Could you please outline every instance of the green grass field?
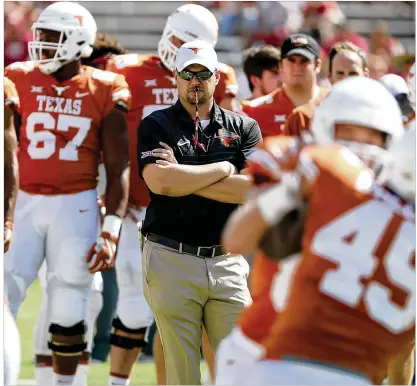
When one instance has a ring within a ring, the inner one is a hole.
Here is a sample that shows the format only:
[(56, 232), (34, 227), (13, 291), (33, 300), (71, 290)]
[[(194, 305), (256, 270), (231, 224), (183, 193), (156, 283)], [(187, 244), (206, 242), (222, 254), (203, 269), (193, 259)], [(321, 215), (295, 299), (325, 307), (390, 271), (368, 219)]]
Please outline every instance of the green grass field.
[[(33, 331), (38, 313), (41, 299), (41, 291), (38, 280), (30, 288), (26, 299), (19, 312), (18, 323), (18, 327), (20, 332), (22, 349), (22, 359), (20, 377), (24, 384), (29, 384), (25, 380), (34, 380), (34, 367), (32, 360), (34, 356), (33, 343)], [(140, 385), (156, 385), (156, 379), (154, 365), (151, 361), (151, 363), (139, 363), (135, 365), (132, 375), (131, 382), (131, 386)], [(89, 367), (88, 386), (98, 385), (107, 385), (108, 380), (109, 362), (102, 364), (94, 364)], [(205, 372), (207, 367), (202, 363), (202, 371)]]

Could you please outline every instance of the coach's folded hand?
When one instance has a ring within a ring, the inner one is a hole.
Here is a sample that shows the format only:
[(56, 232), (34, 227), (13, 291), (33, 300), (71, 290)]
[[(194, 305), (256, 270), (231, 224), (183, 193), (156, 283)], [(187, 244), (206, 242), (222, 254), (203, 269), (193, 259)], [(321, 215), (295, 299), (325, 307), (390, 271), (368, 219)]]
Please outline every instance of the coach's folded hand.
[(87, 256), (86, 261), (88, 265), (88, 269), (91, 274), (101, 271), (105, 271), (114, 267), (115, 263), (118, 242), (122, 221), (118, 216), (110, 215), (104, 217), (102, 232), (90, 249)]
[(4, 225), (4, 252), (5, 254), (8, 250), (11, 244), (13, 236), (13, 223), (10, 221), (6, 221)]
[(178, 162), (175, 157), (173, 149), (170, 146), (163, 142), (159, 142), (159, 144), (164, 148), (158, 148), (153, 150), (153, 156), (156, 157), (161, 158), (161, 160), (157, 160), (156, 163), (161, 165), (165, 165), (165, 166), (170, 163), (174, 164), (178, 164)]

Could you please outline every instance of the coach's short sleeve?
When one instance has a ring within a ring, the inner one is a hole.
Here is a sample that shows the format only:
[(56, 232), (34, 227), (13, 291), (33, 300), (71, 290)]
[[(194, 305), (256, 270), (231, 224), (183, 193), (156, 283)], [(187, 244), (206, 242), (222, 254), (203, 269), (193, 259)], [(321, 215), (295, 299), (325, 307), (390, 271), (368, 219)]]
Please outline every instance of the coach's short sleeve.
[(243, 117), (243, 124), (242, 147), (241, 149), (246, 161), (250, 154), (255, 150), (256, 146), (262, 143), (262, 136), (260, 128), (258, 122), (253, 119), (247, 117)]
[(137, 133), (137, 158), (139, 169), (139, 174), (142, 179), (143, 177), (143, 170), (146, 165), (149, 164), (155, 163), (158, 158), (153, 156), (153, 151), (157, 148), (161, 148), (160, 141), (169, 144), (170, 146), (168, 134), (156, 119), (152, 116), (148, 116), (139, 125)]

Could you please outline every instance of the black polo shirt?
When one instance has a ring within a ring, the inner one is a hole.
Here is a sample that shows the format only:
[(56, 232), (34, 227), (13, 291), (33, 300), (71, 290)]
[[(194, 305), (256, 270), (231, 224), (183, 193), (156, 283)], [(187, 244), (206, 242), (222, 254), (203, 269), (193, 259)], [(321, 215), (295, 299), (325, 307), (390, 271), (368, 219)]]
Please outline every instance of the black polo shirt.
[[(153, 157), (152, 150), (162, 147), (158, 142), (165, 142), (173, 149), (175, 157), (179, 164), (196, 165), (208, 164), (223, 161), (230, 161), (239, 171), (243, 169), (245, 161), (256, 145), (262, 141), (259, 125), (255, 120), (221, 108), (215, 104), (209, 125), (199, 134), (199, 142), (204, 145), (206, 151), (192, 145), (195, 128), (194, 121), (179, 101), (175, 105), (152, 113), (141, 122), (138, 129), (138, 159), (140, 178), (146, 164), (155, 163), (158, 158)], [(181, 197), (172, 197), (150, 193), (151, 202), (147, 210), (142, 230), (143, 234), (152, 233), (194, 246), (208, 246), (219, 245), (221, 233), (228, 218), (237, 205), (219, 202), (192, 194)]]

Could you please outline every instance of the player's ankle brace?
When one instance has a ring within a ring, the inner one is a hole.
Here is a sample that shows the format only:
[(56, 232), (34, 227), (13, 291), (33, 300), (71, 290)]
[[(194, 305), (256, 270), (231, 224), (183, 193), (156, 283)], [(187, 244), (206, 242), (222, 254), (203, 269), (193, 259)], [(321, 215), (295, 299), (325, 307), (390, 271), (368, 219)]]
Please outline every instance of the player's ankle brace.
[(113, 320), (112, 326), (113, 324), (113, 330), (111, 334), (110, 340), (110, 344), (121, 348), (130, 350), (136, 348), (142, 348), (146, 346), (147, 342), (143, 339), (132, 338), (118, 335), (119, 334), (115, 334), (115, 330), (119, 330), (131, 334), (143, 334), (145, 335), (147, 331), (147, 327), (135, 329), (131, 329), (125, 326), (118, 317)]
[(82, 321), (70, 327), (63, 327), (57, 324), (51, 324), (49, 328), (49, 333), (52, 334), (52, 338), (50, 342), (48, 342), (48, 348), (53, 351), (53, 353), (61, 356), (65, 356), (69, 357), (82, 355), (83, 351), (88, 347), (86, 342), (71, 344), (57, 341), (54, 339), (54, 335), (61, 335), (67, 337), (72, 337), (81, 336), (82, 340), (85, 333), (85, 325), (83, 321)]

